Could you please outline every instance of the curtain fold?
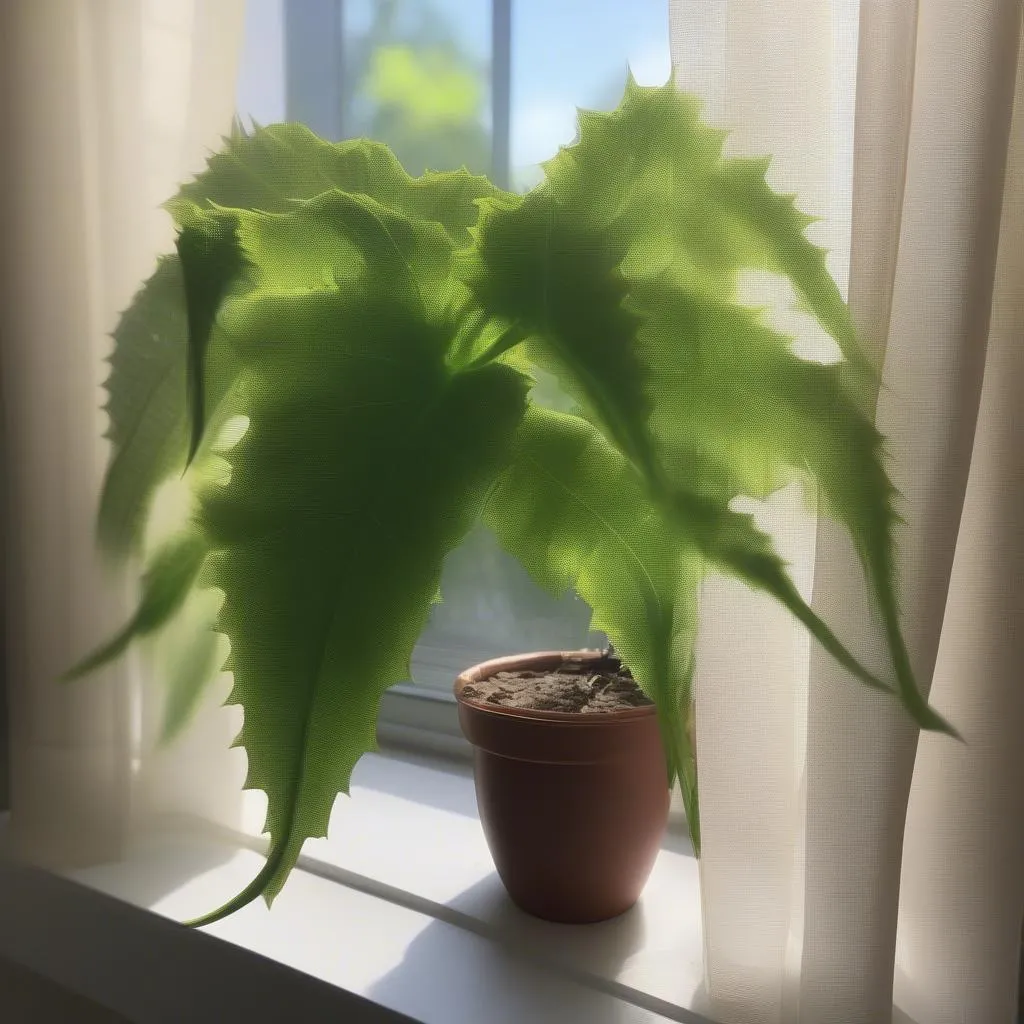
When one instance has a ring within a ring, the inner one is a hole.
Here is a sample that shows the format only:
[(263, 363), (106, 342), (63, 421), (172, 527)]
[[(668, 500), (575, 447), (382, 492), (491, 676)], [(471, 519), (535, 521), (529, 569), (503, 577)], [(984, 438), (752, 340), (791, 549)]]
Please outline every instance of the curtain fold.
[[(859, 201), (868, 205), (881, 195), (890, 233), (854, 232), (851, 248), (860, 267), (896, 251), (891, 281), (871, 270), (865, 283), (851, 277), (851, 309), (864, 332), (889, 320), (886, 337), (871, 340), (885, 350), (876, 422), (890, 443), (890, 469), (906, 524), (898, 533), (898, 562), (905, 635), (917, 678), (926, 690), (933, 679), (958, 535), (971, 543), (961, 516), (984, 372), (1018, 45), (1020, 4), (998, 1), (963, 4), (923, 3), (916, 24), (905, 174), (896, 177), (869, 157), (854, 169)], [(893, 964), (904, 840), (914, 837), (905, 815), (918, 744), (917, 730), (892, 703), (864, 693), (815, 649), (810, 666), (805, 906), (799, 1020), (810, 1022), (872, 1022), (886, 1019), (892, 1004)], [(852, 591), (861, 584), (849, 543), (830, 525), (820, 532), (814, 605), (826, 618), (854, 631), (855, 651), (881, 646), (881, 633), (861, 611), (859, 626), (851, 617)], [(873, 75), (892, 75), (888, 62), (878, 66), (871, 44), (877, 18), (892, 18), (883, 5), (865, 3), (861, 11), (867, 45), (858, 68), (868, 92)], [(974, 750), (957, 751), (953, 740), (929, 737), (924, 741), (943, 758), (975, 757)], [(855, 154), (872, 152), (874, 132), (855, 138)], [(920, 880), (936, 895), (943, 881), (933, 873)], [(974, 621), (972, 643), (984, 643), (982, 622)], [(976, 685), (971, 678), (957, 678), (957, 691)], [(896, 118), (906, 109), (904, 97), (897, 91)], [(897, 220), (892, 191), (903, 191)], [(943, 923), (948, 934), (960, 926), (953, 917)], [(1008, 692), (992, 714), (1005, 714)], [(936, 694), (938, 708), (960, 723)], [(987, 826), (998, 831), (1007, 823), (993, 820)], [(998, 490), (984, 500), (998, 501)]]
[[(875, 422), (889, 441), (890, 471), (901, 496), (899, 580), (906, 634), (915, 672), (935, 703), (963, 732), (967, 744), (918, 732), (894, 702), (859, 685), (815, 646), (795, 664), (792, 632), (741, 589), (713, 582), (705, 589), (697, 688), (703, 845), (702, 871), (707, 982), (713, 1007), (728, 1020), (852, 1024), (902, 1020), (988, 1024), (1014, 1021), (1022, 907), (1021, 732), (1024, 727), (1021, 622), (1024, 515), (1021, 423), (1024, 249), (1020, 208), (1020, 3), (1016, 0), (912, 3), (877, 0), (761, 4), (732, 0), (709, 15), (703, 5), (677, 0), (672, 4), (673, 56), (681, 85), (718, 98), (714, 118), (735, 131), (736, 152), (781, 154), (772, 167), (806, 210), (836, 219), (829, 241), (841, 241), (841, 222), (849, 222), (849, 278), (832, 262), (868, 349), (883, 372)], [(891, 676), (880, 628), (869, 610), (858, 561), (847, 537), (827, 519), (819, 521), (811, 556), (797, 541), (801, 514), (772, 500), (771, 532), (802, 582), (810, 566), (813, 605), (866, 664)], [(844, 183), (843, 138), (834, 117), (822, 131), (821, 102), (830, 94), (855, 96), (852, 182)], [(686, 30), (704, 16), (720, 25), (720, 54), (694, 62)], [(852, 14), (859, 47), (855, 84), (842, 62)]]
[[(803, 630), (779, 604), (732, 579), (710, 578), (702, 585), (696, 683), (697, 745), (702, 827), (701, 889), (705, 910), (705, 983), (720, 1019), (772, 1023), (782, 1015), (793, 903), (802, 894), (793, 879), (798, 862), (809, 639)], [(678, 85), (703, 95), (708, 118), (733, 131), (725, 146), (727, 155), (773, 155), (768, 181), (783, 192), (798, 192), (803, 210), (823, 219), (812, 227), (815, 242), (841, 253), (848, 249), (848, 180), (843, 187), (842, 161), (833, 150), (837, 122), (848, 116), (833, 91), (834, 31), (832, 6), (818, 0), (782, 0), (768, 8), (753, 1), (711, 5), (685, 0), (671, 6), (672, 50)], [(799, 488), (791, 485), (765, 502), (745, 505), (781, 552), (804, 599), (810, 599), (816, 528), (814, 517), (804, 509)], [(771, 308), (773, 324), (799, 338), (801, 349), (809, 357), (828, 359), (834, 344), (801, 312), (788, 285), (768, 275), (749, 274), (741, 284), (744, 299)], [(689, 34), (699, 24), (702, 35)], [(831, 268), (841, 277), (843, 265)]]
[[(164, 0), (142, 0), (148, 15), (141, 42), (143, 63), (154, 70), (143, 82), (144, 114), (148, 128), (146, 161), (147, 185), (153, 217), (149, 236), (150, 253), (172, 252), (174, 238), (172, 221), (158, 206), (177, 192), (181, 183), (203, 169), (208, 154), (219, 149), (235, 115), (237, 79), (245, 28), (246, 0), (188, 0), (171, 4)], [(244, 751), (230, 746), (242, 726), (241, 708), (223, 706), (230, 689), (231, 677), (223, 673), (204, 693), (187, 729), (167, 749), (158, 746), (163, 710), (160, 693), (152, 688), (139, 689), (140, 762), (133, 800), (134, 822), (158, 821), (170, 814), (194, 815), (237, 830), (242, 824), (246, 761)], [(159, 646), (145, 646), (140, 656), (156, 673), (161, 663)]]
[[(983, 383), (968, 481), (932, 688), (932, 700), (957, 722), (967, 743), (961, 748), (924, 735), (920, 740), (909, 801), (901, 880), (895, 987), (897, 1003), (917, 1020), (943, 1023), (1017, 1020), (1021, 922), (1024, 899), (1024, 605), (1024, 195), (1024, 47), (1017, 59), (1016, 99), (1007, 161)], [(1009, 49), (1015, 38), (1010, 24), (1008, 38), (999, 42)]]
[(158, 256), (174, 242), (170, 220), (159, 207), (177, 182), (200, 169), (206, 152), (230, 129), (244, 0), (182, 0), (34, 0), (0, 5), (0, 93), (7, 143), (0, 158), (0, 252), (0, 343), (7, 485), (5, 584), (10, 714), (12, 836), (23, 856), (50, 865), (78, 864), (116, 857), (133, 814), (134, 769), (140, 738), (131, 700), (135, 681), (124, 663), (107, 668), (86, 682), (59, 684), (58, 675), (123, 621), (129, 606), (124, 582), (102, 564), (94, 542), (95, 509), (107, 453), (102, 390), (110, 331)]

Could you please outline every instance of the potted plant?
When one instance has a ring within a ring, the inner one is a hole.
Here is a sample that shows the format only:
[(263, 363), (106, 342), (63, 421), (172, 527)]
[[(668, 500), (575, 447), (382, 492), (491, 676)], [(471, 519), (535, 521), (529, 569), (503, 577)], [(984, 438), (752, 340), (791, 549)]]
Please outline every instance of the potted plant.
[[(702, 123), (697, 100), (674, 87), (641, 88), (631, 78), (614, 113), (580, 112), (578, 140), (545, 164), (545, 181), (526, 195), (510, 194), (465, 171), (409, 177), (385, 146), (363, 140), (328, 145), (299, 124), (236, 131), (167, 207), (178, 224), (177, 253), (164, 258), (119, 322), (107, 388), (113, 450), (99, 509), (99, 541), (112, 556), (145, 558), (139, 607), (125, 629), (71, 673), (83, 674), (171, 621), (195, 592), (212, 588), (224, 595), (214, 626), (231, 641), (232, 703), (242, 704), (249, 787), (267, 792), (268, 862), (245, 891), (195, 924), (207, 923), (281, 889), (307, 837), (325, 835), (330, 811), (361, 755), (375, 746), (375, 721), (383, 691), (410, 676), (409, 657), (438, 594), (442, 560), (481, 518), (537, 581), (557, 593), (575, 587), (650, 704), (631, 717), (646, 723), (645, 761), (616, 760), (621, 778), (644, 775), (654, 790), (649, 828), (626, 823), (647, 852), (631, 855), (633, 887), (648, 867), (670, 783), (680, 782), (695, 853), (700, 851), (696, 764), (690, 732), (698, 585), (706, 572), (727, 572), (780, 600), (861, 682), (894, 693), (922, 727), (951, 731), (917, 690), (900, 630), (893, 580), (894, 495), (868, 408), (875, 380), (821, 251), (803, 235), (811, 219), (766, 184), (767, 160), (724, 158), (724, 133)], [(738, 496), (765, 497), (796, 474), (817, 486), (823, 508), (850, 531), (888, 639), (894, 683), (866, 670), (801, 598), (767, 536), (730, 503)], [(782, 274), (843, 351), (831, 366), (801, 359), (761, 314), (736, 300), (737, 277), (747, 267)], [(465, 692), (497, 671), (491, 664), (459, 680), (460, 712), (471, 739), (481, 745), (487, 716), (512, 733), (539, 722)], [(157, 486), (178, 478), (191, 502), (177, 529), (147, 544), (145, 528)], [(545, 408), (530, 397), (536, 369), (552, 373), (578, 407), (572, 414)], [(203, 682), (197, 670), (169, 700), (180, 713)], [(566, 735), (553, 729), (548, 760), (569, 756)], [(508, 882), (515, 842), (495, 851)], [(195, 630), (197, 650), (210, 643), (210, 629)], [(598, 740), (599, 760), (618, 741)], [(597, 843), (589, 859), (614, 856)]]
[(514, 903), (535, 916), (564, 923), (590, 923), (616, 916), (635, 904), (655, 862), (670, 806), (666, 764), (653, 702), (643, 693), (612, 651), (548, 652), (494, 659), (462, 672), (455, 684), (461, 726), (474, 748), (474, 773), (480, 818), (499, 875)]

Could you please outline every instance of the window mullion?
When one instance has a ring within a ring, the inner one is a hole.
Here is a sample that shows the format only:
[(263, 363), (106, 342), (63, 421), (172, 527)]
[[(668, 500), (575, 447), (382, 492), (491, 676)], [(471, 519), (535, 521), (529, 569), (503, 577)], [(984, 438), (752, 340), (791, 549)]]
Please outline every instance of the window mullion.
[(336, 142), (343, 137), (342, 110), (342, 32), (343, 0), (284, 0), (284, 63), (286, 120), (306, 123), (318, 136)]
[(510, 164), (511, 59), (511, 14), (512, 0), (492, 0), (492, 48), (491, 71), (492, 133), (492, 179), (497, 186), (504, 189), (510, 188), (511, 169)]

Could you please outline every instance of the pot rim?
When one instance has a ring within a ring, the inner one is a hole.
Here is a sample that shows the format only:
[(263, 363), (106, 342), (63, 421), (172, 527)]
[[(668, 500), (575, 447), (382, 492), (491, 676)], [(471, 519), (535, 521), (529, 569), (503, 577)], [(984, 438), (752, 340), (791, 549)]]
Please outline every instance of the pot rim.
[(501, 707), (463, 696), (463, 689), (468, 684), (489, 678), (500, 671), (513, 671), (551, 662), (556, 663), (567, 660), (599, 660), (604, 652), (594, 649), (580, 649), (571, 651), (545, 651), (503, 656), (487, 660), (465, 669), (455, 680), (453, 692), (458, 703), (468, 709), (498, 717), (523, 719), (538, 723), (548, 723), (581, 727), (605, 727), (627, 723), (656, 715), (655, 704), (594, 714)]

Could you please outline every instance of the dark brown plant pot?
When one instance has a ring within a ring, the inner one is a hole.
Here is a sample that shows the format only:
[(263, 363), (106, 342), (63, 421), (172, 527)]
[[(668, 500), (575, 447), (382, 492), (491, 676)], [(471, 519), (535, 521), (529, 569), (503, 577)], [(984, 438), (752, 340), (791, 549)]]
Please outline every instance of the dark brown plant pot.
[(600, 651), (536, 653), (489, 660), (460, 674), (454, 686), (461, 728), (474, 749), (475, 785), (482, 826), (499, 875), (512, 900), (526, 912), (546, 920), (567, 923), (592, 923), (620, 915), (635, 904), (653, 868), (667, 821), (670, 797), (664, 755), (653, 705), (592, 714), (512, 709), (466, 698), (463, 687), (503, 671), (554, 669), (568, 658), (601, 660)]

